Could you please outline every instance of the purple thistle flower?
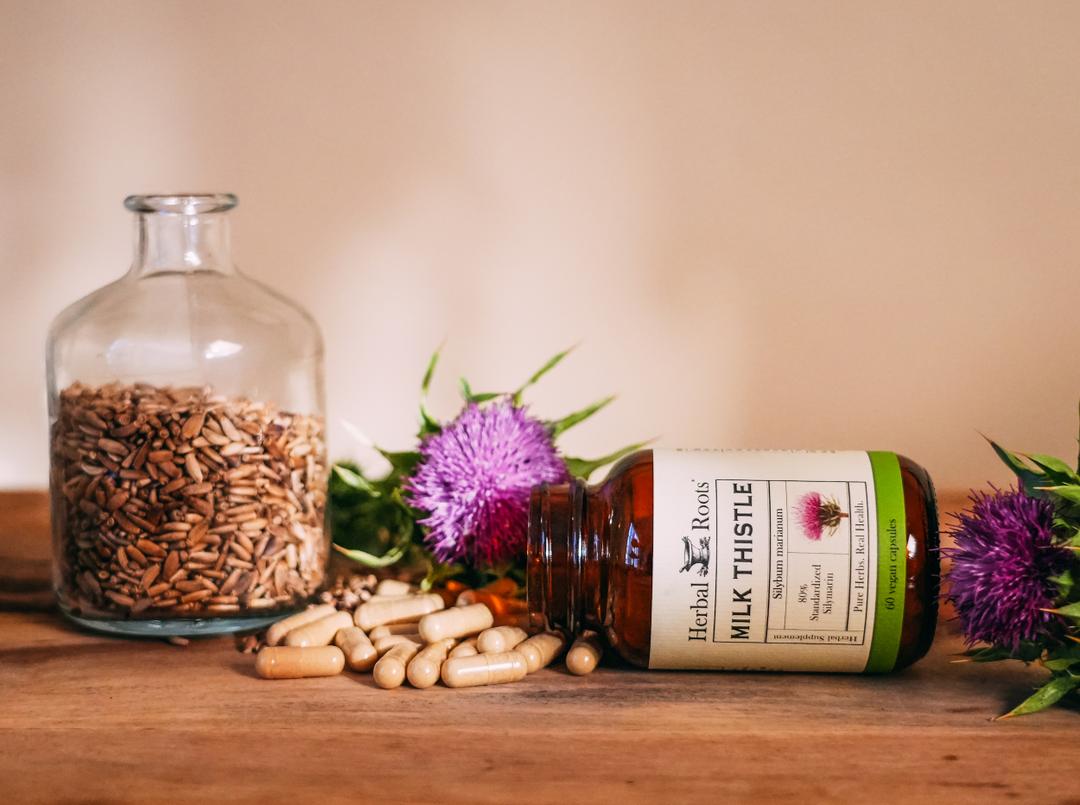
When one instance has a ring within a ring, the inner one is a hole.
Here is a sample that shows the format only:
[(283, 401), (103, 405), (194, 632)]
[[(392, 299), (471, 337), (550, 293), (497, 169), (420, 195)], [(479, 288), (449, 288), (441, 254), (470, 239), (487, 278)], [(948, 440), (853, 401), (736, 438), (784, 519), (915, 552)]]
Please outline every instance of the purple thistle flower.
[(405, 485), (410, 503), (427, 515), (418, 522), (427, 527), (425, 542), (441, 562), (465, 560), (475, 564), (488, 565), (511, 558), (524, 549), (527, 536), (528, 503), (531, 487), (541, 483), (557, 483), (567, 480), (568, 472), (544, 423), (528, 415), (526, 408), (514, 405), (509, 397), (483, 407), (469, 403), (455, 420), (420, 444), (421, 463)]
[(1051, 578), (1064, 570), (1071, 561), (1067, 551), (1053, 545), (1054, 506), (1050, 501), (1031, 497), (1021, 491), (994, 489), (992, 494), (973, 492), (971, 510), (957, 515), (957, 525), (952, 531), (956, 547), (942, 551), (953, 561), (949, 576), (949, 598), (956, 607), (964, 634), (969, 644), (982, 642), (1016, 651), (1021, 642), (1051, 634), (1058, 617), (1041, 609), (1054, 606), (1059, 591)]
[(807, 537), (815, 541), (821, 539), (823, 527), (820, 515), (822, 503), (821, 495), (815, 491), (802, 496), (796, 504), (796, 515)]

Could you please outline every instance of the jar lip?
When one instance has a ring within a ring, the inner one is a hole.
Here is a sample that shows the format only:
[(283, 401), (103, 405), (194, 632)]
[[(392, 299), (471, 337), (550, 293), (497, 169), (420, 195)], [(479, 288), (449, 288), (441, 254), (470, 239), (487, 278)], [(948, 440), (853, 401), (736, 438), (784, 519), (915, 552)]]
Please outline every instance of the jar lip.
[(238, 205), (237, 195), (230, 193), (178, 193), (176, 194), (140, 194), (127, 196), (124, 201), (124, 206), (129, 210), (136, 213), (148, 213), (194, 215), (209, 213), (218, 213), (230, 210)]

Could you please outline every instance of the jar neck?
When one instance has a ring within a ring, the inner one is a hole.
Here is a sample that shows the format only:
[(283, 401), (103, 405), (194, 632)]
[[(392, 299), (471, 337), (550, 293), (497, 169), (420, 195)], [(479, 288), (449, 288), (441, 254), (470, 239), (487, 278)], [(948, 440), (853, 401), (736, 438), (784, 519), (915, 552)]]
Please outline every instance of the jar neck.
[(162, 273), (214, 272), (221, 274), (234, 274), (236, 270), (231, 258), (230, 227), (227, 213), (236, 203), (235, 197), (224, 194), (212, 195), (160, 196), (132, 196), (124, 204), (136, 214), (135, 253), (130, 275), (137, 278)]
[(610, 507), (597, 488), (588, 487), (581, 479), (574, 479), (569, 484), (539, 485), (531, 493), (528, 539), (527, 594), (530, 614), (542, 616), (545, 627), (563, 629), (575, 634), (586, 628), (601, 629), (606, 619), (608, 535), (610, 531)]

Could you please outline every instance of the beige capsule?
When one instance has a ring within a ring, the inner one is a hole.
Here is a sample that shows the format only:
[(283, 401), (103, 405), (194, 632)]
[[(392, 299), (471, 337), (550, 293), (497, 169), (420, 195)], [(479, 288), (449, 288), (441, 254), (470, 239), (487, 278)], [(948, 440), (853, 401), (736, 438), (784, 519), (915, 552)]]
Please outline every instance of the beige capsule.
[[(267, 646), (276, 646), (280, 644), (289, 631), (333, 614), (337, 609), (331, 604), (322, 604), (308, 609), (285, 618), (271, 625), (267, 631), (265, 641)], [(165, 564), (165, 575), (170, 576), (170, 562), (175, 557), (176, 561), (171, 563), (178, 568), (179, 564), (179, 555), (174, 551), (168, 557)]]
[(449, 652), (449, 657), (459, 657), (472, 656), (478, 653), (477, 647), (477, 638), (468, 638), (457, 645)]
[(335, 636), (334, 643), (344, 652), (346, 665), (351, 671), (365, 672), (371, 670), (378, 658), (378, 652), (367, 635), (357, 626), (348, 626), (339, 630)]
[(384, 579), (378, 583), (375, 589), (375, 594), (380, 596), (397, 595), (406, 595), (414, 592), (414, 587), (406, 582), (393, 579)]
[(402, 634), (400, 635), (393, 635), (377, 639), (372, 643), (380, 657), (396, 645), (405, 644), (413, 644), (421, 647), (424, 643), (417, 634)]
[(366, 631), (381, 625), (416, 621), (427, 615), (443, 608), (445, 604), (440, 596), (433, 594), (412, 596), (399, 599), (364, 603), (356, 609), (355, 624)]
[(528, 638), (528, 634), (522, 629), (514, 626), (496, 626), (486, 630), (478, 636), (476, 646), (479, 653), (498, 653), (511, 650)]
[(405, 680), (408, 663), (420, 649), (419, 644), (408, 642), (399, 644), (394, 646), (378, 660), (373, 669), (373, 679), (378, 686), (385, 689), (398, 688)]
[(302, 647), (292, 646), (264, 647), (256, 656), (255, 670), (260, 677), (268, 679), (284, 679), (333, 676), (341, 673), (345, 665), (345, 656), (341, 649), (335, 646)]
[(575, 640), (565, 658), (565, 663), (567, 670), (576, 675), (585, 675), (591, 673), (598, 666), (603, 654), (603, 646), (596, 632), (589, 631), (584, 633)]
[(373, 641), (393, 635), (404, 634), (417, 634), (418, 622), (414, 621), (413, 622), (393, 624), (386, 624), (374, 627), (368, 633), (368, 637)]
[(523, 655), (527, 664), (528, 673), (532, 673), (550, 664), (562, 651), (566, 644), (566, 638), (559, 632), (545, 632), (529, 638), (518, 645), (515, 650)]
[(403, 594), (374, 594), (368, 599), (368, 603), (387, 602), (398, 601), (414, 597), (412, 593), (407, 593)]
[(408, 664), (407, 671), (407, 679), (413, 687), (423, 689), (433, 686), (439, 679), (442, 665), (447, 658), (449, 652), (454, 646), (455, 640), (451, 638), (428, 644), (419, 651)]
[(449, 687), (457, 688), (498, 684), (518, 681), (525, 677), (528, 672), (527, 664), (524, 656), (514, 650), (495, 654), (478, 654), (471, 656), (450, 658), (443, 663), (441, 676), (444, 683)]
[(485, 604), (475, 604), (470, 606), (456, 607), (427, 615), (420, 620), (419, 633), (426, 643), (448, 638), (458, 638), (479, 633), (493, 626), (493, 615)]
[(285, 639), (285, 645), (306, 647), (331, 645), (338, 631), (352, 626), (352, 618), (349, 612), (339, 611), (332, 614), (289, 631)]

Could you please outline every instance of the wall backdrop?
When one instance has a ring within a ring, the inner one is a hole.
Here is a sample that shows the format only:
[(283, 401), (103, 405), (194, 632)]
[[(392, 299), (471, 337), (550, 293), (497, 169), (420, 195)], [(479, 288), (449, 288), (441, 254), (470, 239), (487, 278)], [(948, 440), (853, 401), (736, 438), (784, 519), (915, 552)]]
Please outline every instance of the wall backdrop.
[(331, 437), (336, 456), (358, 452), (339, 421), (345, 417), (391, 446), (404, 446), (414, 429), (417, 384), (432, 348), (447, 342), (433, 408), (452, 413), (457, 376), (466, 372), (476, 387), (514, 386), (554, 351), (579, 342), (578, 353), (531, 396), (538, 413), (555, 415), (616, 390), (619, 402), (565, 440), (575, 453), (601, 452), (642, 436), (673, 446), (883, 448), (905, 452), (929, 468), (942, 488), (1007, 479), (978, 435), (985, 431), (1016, 447), (1073, 455), (1080, 387), (1080, 47), (1080, 4), (1064, 2), (256, 2), (0, 2), (0, 335), (3, 345), (1, 486), (40, 487), (48, 475), (42, 348), (49, 320), (66, 304), (127, 270), (132, 229), (120, 202), (129, 192), (235, 191), (234, 246), (242, 269), (304, 303), (322, 324), (327, 344)]

